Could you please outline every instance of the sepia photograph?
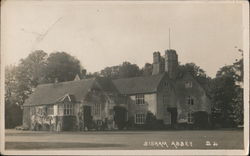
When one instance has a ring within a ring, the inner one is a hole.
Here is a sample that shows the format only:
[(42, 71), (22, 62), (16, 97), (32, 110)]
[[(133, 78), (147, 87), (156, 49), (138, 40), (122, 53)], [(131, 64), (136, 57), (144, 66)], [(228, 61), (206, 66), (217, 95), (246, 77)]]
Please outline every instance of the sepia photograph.
[(243, 0), (207, 1), (170, 1), (166, 0), (158, 1), (138, 1), (130, 0), (126, 1), (44, 0), (2, 0), (1, 5), (1, 136), (1, 154), (6, 155), (248, 155), (249, 141), (249, 3)]

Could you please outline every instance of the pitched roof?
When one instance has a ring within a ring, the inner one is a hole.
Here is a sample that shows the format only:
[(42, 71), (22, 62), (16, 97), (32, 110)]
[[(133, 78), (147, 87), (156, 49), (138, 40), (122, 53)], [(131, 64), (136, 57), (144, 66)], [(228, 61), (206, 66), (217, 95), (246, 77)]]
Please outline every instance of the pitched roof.
[(164, 76), (166, 74), (160, 74), (156, 75), (147, 76), (139, 77), (127, 78), (112, 80), (114, 84), (118, 90), (121, 94), (130, 94), (145, 93), (149, 93), (156, 92), (159, 84)]
[(96, 79), (101, 88), (104, 92), (111, 93), (119, 93), (118, 89), (116, 87), (113, 83), (111, 79), (109, 78), (101, 77), (97, 77)]
[(24, 106), (31, 105), (51, 104), (55, 103), (56, 102), (66, 95), (74, 95), (75, 100), (79, 101), (83, 99), (88, 92), (90, 88), (91, 88), (95, 81), (95, 78), (91, 78), (93, 79), (86, 79), (75, 81), (69, 81), (65, 82), (48, 84), (38, 85), (33, 94), (30, 95), (30, 96), (25, 102)]

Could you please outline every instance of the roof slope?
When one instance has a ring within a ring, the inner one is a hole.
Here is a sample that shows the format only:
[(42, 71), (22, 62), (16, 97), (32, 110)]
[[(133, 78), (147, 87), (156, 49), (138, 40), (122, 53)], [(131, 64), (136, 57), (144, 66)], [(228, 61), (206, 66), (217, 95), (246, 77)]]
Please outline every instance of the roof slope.
[(102, 90), (103, 91), (107, 93), (119, 93), (119, 92), (116, 87), (113, 83), (111, 79), (110, 78), (98, 77), (96, 79)]
[(91, 79), (86, 79), (75, 81), (69, 81), (65, 82), (48, 84), (38, 85), (36, 89), (33, 94), (30, 95), (30, 96), (25, 102), (24, 106), (31, 105), (51, 104), (57, 102), (59, 98), (60, 98), (67, 94), (72, 95), (74, 95), (75, 99), (78, 101), (82, 100), (88, 92), (90, 88), (91, 88), (95, 81), (95, 79), (93, 78)]
[(156, 92), (159, 84), (160, 84), (161, 81), (165, 74), (160, 74), (156, 75), (146, 76), (138, 77), (128, 78), (112, 80), (114, 84), (118, 90), (121, 94), (130, 94), (145, 93), (149, 93)]

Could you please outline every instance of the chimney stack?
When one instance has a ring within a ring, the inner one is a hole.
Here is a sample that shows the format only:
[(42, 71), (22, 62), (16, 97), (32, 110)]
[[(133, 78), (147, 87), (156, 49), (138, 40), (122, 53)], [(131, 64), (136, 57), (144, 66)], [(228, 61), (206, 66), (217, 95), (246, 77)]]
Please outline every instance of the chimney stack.
[(162, 58), (160, 52), (158, 51), (156, 52), (154, 52), (153, 55), (153, 70), (152, 75), (155, 75), (160, 74), (164, 72), (164, 58)]
[(175, 79), (177, 74), (178, 60), (178, 56), (175, 50), (171, 49), (167, 50), (165, 52), (165, 72), (167, 72), (170, 79)]

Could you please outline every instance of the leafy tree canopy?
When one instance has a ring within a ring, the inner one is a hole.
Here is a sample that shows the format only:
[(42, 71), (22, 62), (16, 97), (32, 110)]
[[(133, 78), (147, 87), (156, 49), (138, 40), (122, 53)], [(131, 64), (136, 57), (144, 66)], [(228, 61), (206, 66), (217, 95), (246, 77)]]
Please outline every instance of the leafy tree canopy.
[(144, 67), (142, 69), (142, 75), (144, 76), (148, 76), (152, 75), (153, 67), (153, 65), (149, 63), (145, 63)]
[(54, 82), (56, 78), (59, 81), (57, 82), (69, 81), (73, 80), (77, 74), (80, 75), (81, 73), (81, 68), (80, 61), (74, 57), (70, 55), (65, 52), (56, 52), (50, 54), (47, 60), (47, 62), (45, 70), (45, 82)]
[(130, 77), (141, 76), (141, 72), (139, 67), (135, 64), (131, 64), (130, 62), (123, 62), (122, 64), (117, 66), (107, 67), (105, 69), (101, 70), (100, 75), (105, 76), (103, 77), (116, 78), (126, 78)]
[(222, 123), (219, 123), (225, 127), (231, 127), (236, 125), (243, 124), (243, 90), (242, 86), (243, 82), (243, 58), (242, 58), (238, 60), (237, 60), (231, 65), (227, 65), (220, 68), (216, 75), (216, 78), (213, 79), (211, 83), (212, 92), (212, 111), (215, 112), (220, 112), (221, 116), (217, 117), (217, 121), (221, 122)]
[(188, 73), (192, 75), (196, 80), (202, 84), (204, 84), (208, 85), (210, 80), (212, 79), (206, 75), (205, 71), (195, 64), (193, 63), (187, 63), (184, 65), (179, 65), (177, 71), (177, 78), (182, 78), (184, 74)]

